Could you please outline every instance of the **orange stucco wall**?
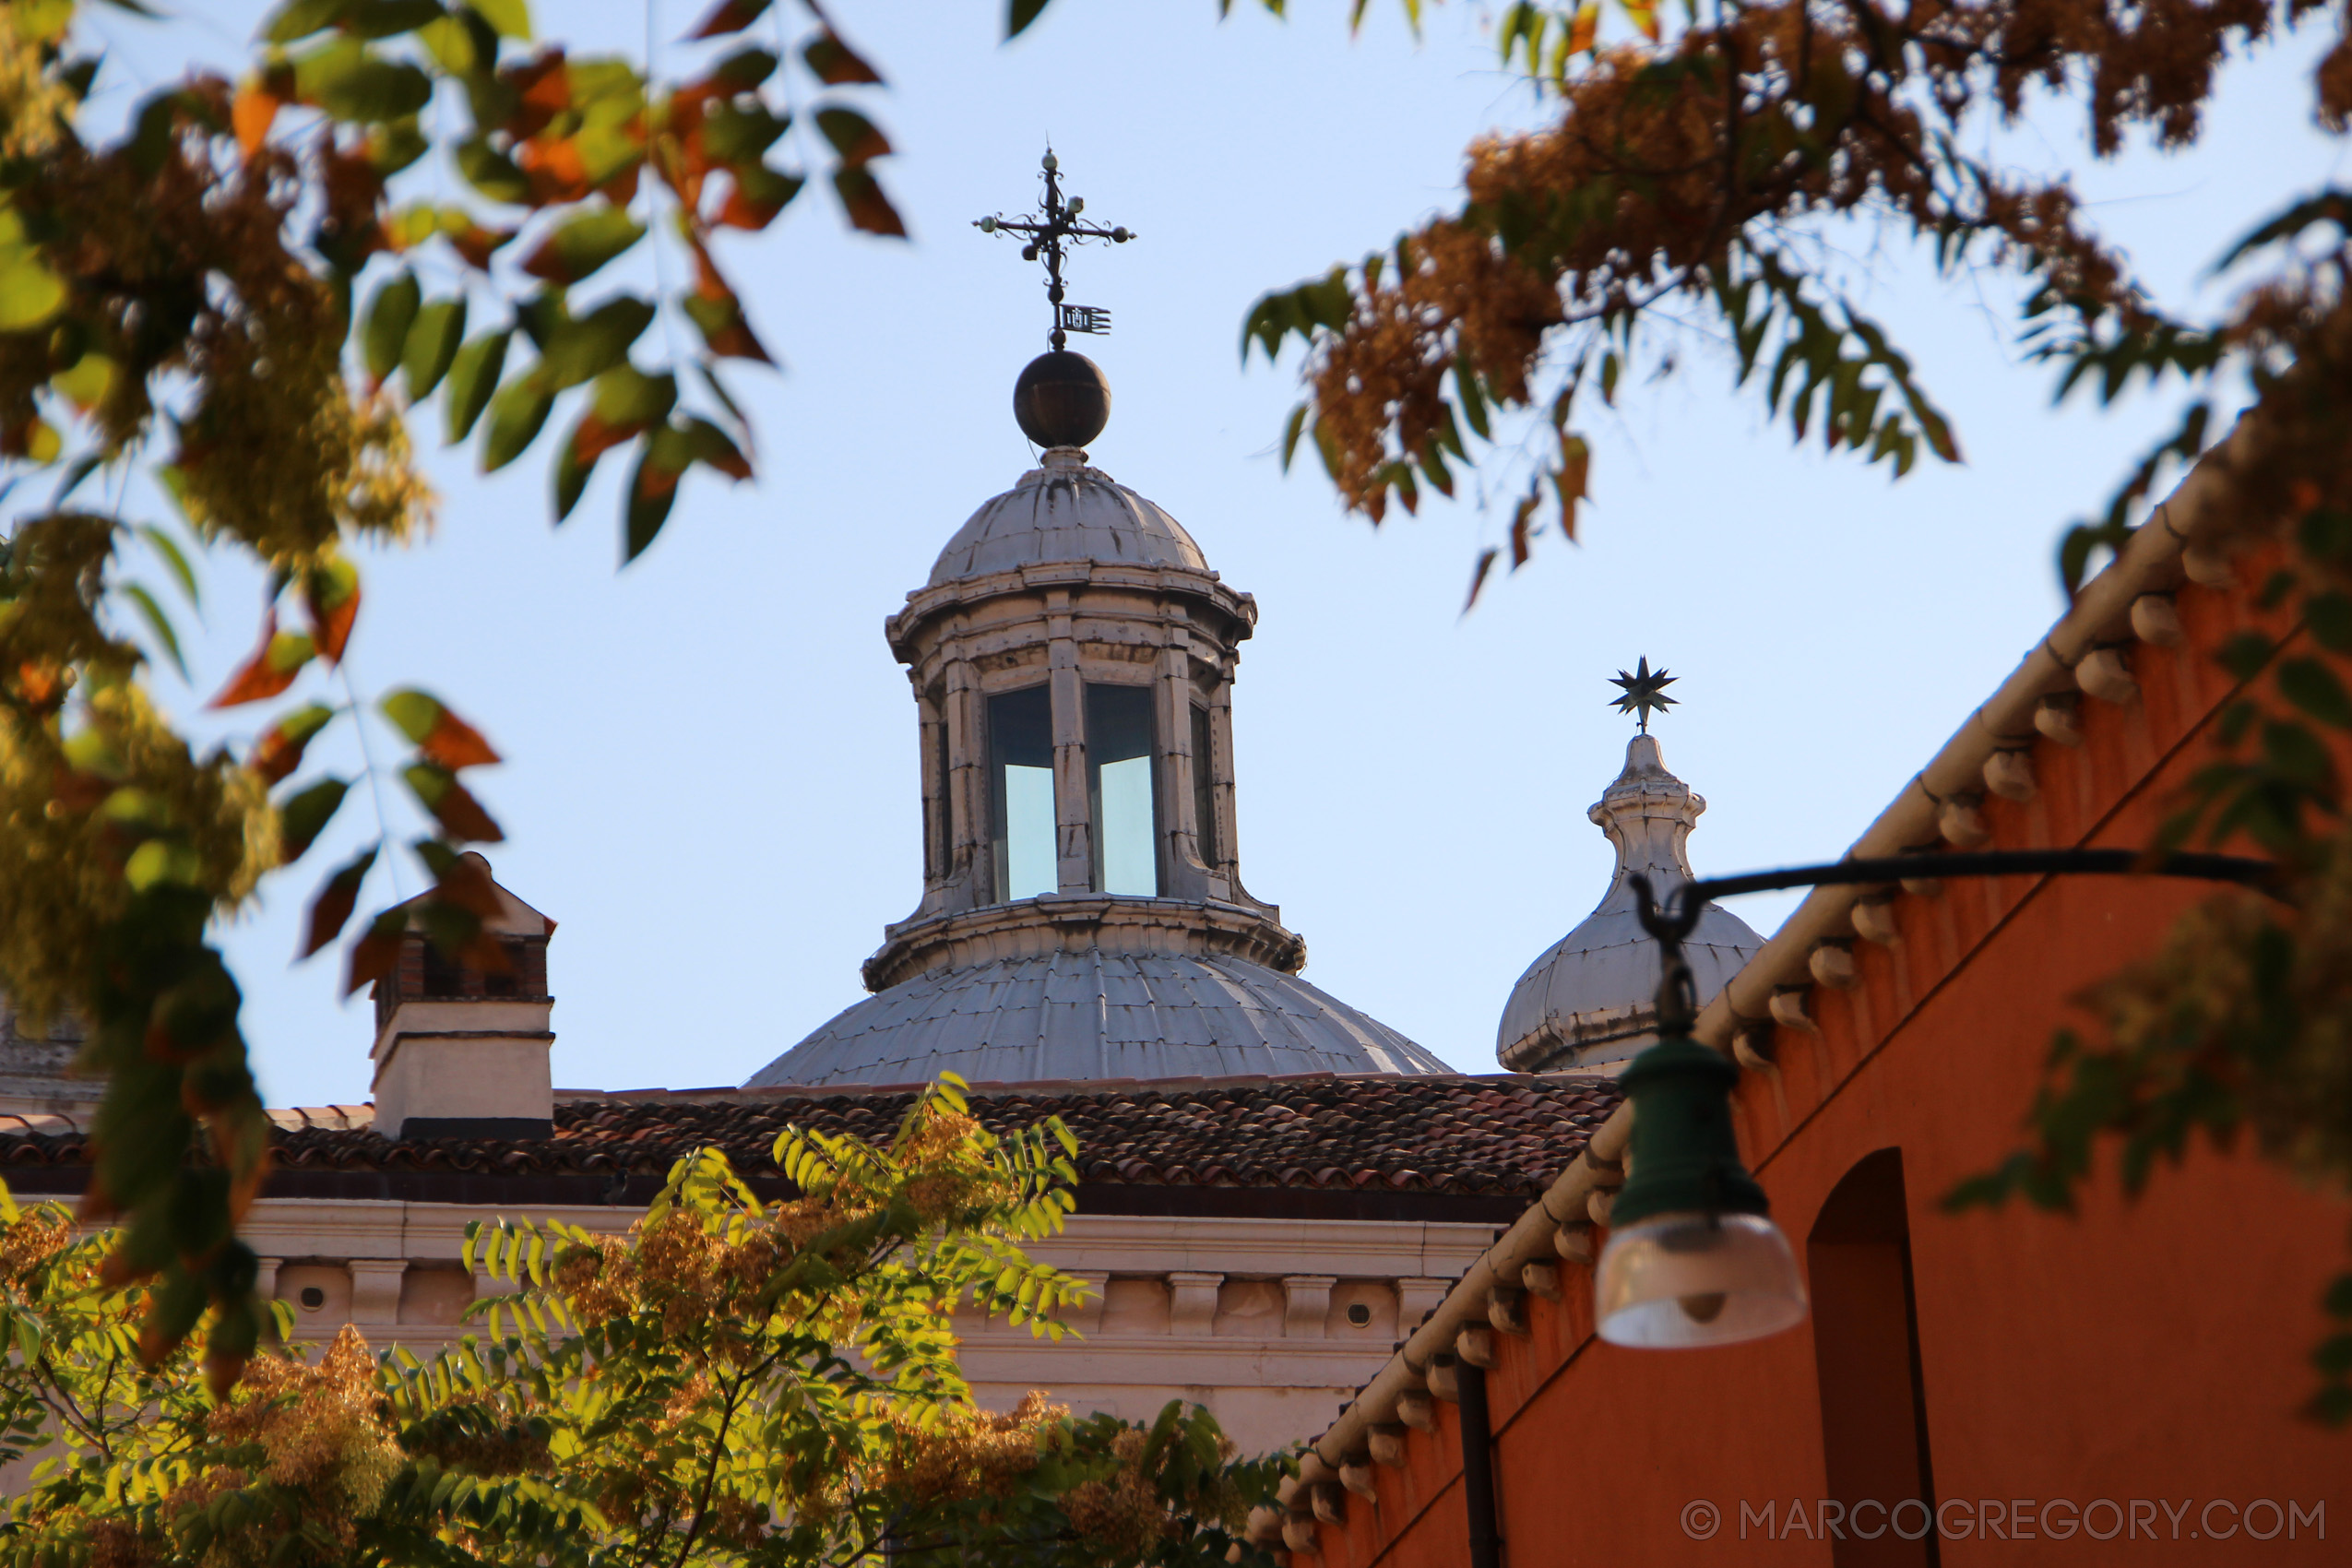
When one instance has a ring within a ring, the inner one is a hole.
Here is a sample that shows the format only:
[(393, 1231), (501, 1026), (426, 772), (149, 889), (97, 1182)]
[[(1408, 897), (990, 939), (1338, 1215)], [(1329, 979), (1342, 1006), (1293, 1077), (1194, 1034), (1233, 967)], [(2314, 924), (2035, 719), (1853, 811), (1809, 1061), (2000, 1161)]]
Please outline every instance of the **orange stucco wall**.
[[(2313, 1385), (2307, 1356), (2325, 1330), (2318, 1298), (2345, 1258), (2348, 1211), (2257, 1158), (2199, 1150), (2127, 1203), (2109, 1163), (2076, 1217), (2011, 1208), (1947, 1217), (1936, 1199), (2012, 1149), (2071, 994), (2157, 942), (2173, 916), (2206, 891), (2191, 884), (2019, 879), (1948, 885), (1939, 897), (1899, 900), (1900, 945), (1858, 944), (1861, 987), (1809, 993), (1819, 1033), (1778, 1032), (1776, 1076), (1749, 1074), (1738, 1097), (1744, 1145), (1800, 1256), (1822, 1201), (1859, 1159), (1889, 1145), (1902, 1149), (1934, 1492), (1954, 1532), (1997, 1499), (2003, 1533), (1939, 1540), (1942, 1563), (2352, 1562), (2352, 1434), (2326, 1433), (2293, 1414)], [(1504, 1568), (1561, 1564), (1833, 1563), (1837, 1549), (1816, 1534), (1788, 1534), (1788, 1504), (1801, 1502), (1810, 1531), (1825, 1482), (1811, 1324), (1760, 1343), (1703, 1351), (1628, 1351), (1590, 1337), (1589, 1277), (1568, 1270), (1566, 1302), (1531, 1301), (1531, 1334), (1497, 1337), (1502, 1363), (1489, 1375)], [(2086, 702), (2085, 747), (2037, 744), (2037, 800), (1987, 804), (1998, 845), (2146, 842), (2171, 792), (2205, 754), (2204, 727), (2230, 690), (2206, 652), (2253, 614), (2244, 595), (2187, 588), (2180, 602), (2191, 646), (2133, 650), (2143, 699), (2121, 709)], [(1410, 1434), (1404, 1468), (1376, 1467), (1377, 1504), (1351, 1497), (1346, 1523), (1322, 1530), (1324, 1563), (1424, 1568), (1467, 1562), (1455, 1410), (1441, 1403), (1441, 1431)], [(2051, 1539), (2041, 1505), (2100, 1501), (2092, 1527)], [(1773, 1538), (1754, 1516), (1774, 1504)]]

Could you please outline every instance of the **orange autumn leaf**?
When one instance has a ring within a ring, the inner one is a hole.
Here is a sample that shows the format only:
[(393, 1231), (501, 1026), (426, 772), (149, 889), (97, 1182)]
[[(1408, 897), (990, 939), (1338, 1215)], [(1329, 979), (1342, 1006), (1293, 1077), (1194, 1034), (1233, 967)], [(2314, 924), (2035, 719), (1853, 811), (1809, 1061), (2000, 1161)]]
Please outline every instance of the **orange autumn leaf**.
[(418, 745), (419, 752), (432, 761), (453, 771), (463, 767), (495, 765), (503, 759), (478, 731), (444, 707), (436, 723)]
[(261, 646), (208, 706), (217, 709), (266, 699), (284, 692), (315, 655), (315, 643), (308, 635), (279, 632), (274, 610), (266, 619)]
[(584, 199), (590, 192), (585, 160), (576, 143), (570, 139), (550, 142), (537, 139), (521, 143), (515, 151), (515, 161), (529, 179), (532, 198), (537, 205), (548, 205)]
[(450, 770), (422, 762), (403, 769), (403, 777), (421, 803), (424, 805), (451, 839), (489, 843), (504, 841), (504, 831)]
[(469, 218), (453, 223), (445, 222), (443, 232), (450, 244), (469, 265), (479, 270), (488, 271), (493, 254), (516, 237), (518, 230), (486, 228), (476, 223)]
[(1598, 5), (1589, 0), (1575, 12), (1571, 27), (1568, 52), (1572, 55), (1588, 53), (1594, 48), (1599, 18)]
[(347, 997), (372, 982), (383, 980), (392, 974), (398, 964), (400, 947), (400, 937), (397, 932), (387, 933), (373, 930), (351, 947), (343, 992)]
[(304, 573), (304, 597), (319, 651), (330, 665), (340, 662), (360, 607), (362, 596), (357, 569), (349, 563), (339, 559), (322, 563)]
[(241, 149), (245, 157), (251, 158), (265, 145), (268, 133), (282, 102), (275, 94), (256, 84), (241, 89), (234, 101), (232, 113), (232, 125)]
[(350, 919), (365, 878), (380, 852), (374, 846), (333, 873), (315, 897), (309, 912), (306, 932), (300, 956), (306, 958), (333, 942)]
[(18, 695), (27, 705), (35, 709), (45, 709), (61, 699), (65, 687), (65, 676), (61, 666), (47, 660), (26, 660), (19, 664), (16, 683)]

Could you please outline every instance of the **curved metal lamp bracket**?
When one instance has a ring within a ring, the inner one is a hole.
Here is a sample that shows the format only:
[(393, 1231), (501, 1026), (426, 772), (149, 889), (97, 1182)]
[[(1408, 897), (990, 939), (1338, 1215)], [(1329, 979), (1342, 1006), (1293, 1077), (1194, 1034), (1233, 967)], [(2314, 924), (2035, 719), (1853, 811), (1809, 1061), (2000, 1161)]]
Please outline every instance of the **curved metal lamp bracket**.
[(1895, 884), (1904, 880), (1978, 876), (2090, 874), (2157, 875), (2237, 884), (2285, 901), (2286, 871), (2274, 861), (2207, 853), (2167, 853), (2120, 849), (2058, 849), (1928, 853), (1847, 860), (1835, 862), (1688, 882), (1674, 889), (1661, 906), (1646, 875), (1633, 872), (1627, 879), (1636, 895), (1638, 920), (1661, 948), (1661, 978), (1656, 999), (1661, 1037), (1688, 1033), (1699, 1011), (1693, 981), (1681, 947), (1707, 904), (1715, 898), (1803, 886)]

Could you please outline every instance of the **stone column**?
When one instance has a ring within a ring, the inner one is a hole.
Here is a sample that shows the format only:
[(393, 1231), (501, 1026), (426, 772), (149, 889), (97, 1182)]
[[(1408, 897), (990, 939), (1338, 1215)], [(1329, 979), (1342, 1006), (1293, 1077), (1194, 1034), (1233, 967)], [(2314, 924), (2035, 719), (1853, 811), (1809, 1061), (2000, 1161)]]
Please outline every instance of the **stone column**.
[(1090, 804), (1087, 797), (1084, 737), (1084, 687), (1067, 589), (1056, 589), (1048, 595), (1049, 678), (1053, 748), (1059, 892), (1078, 895), (1092, 891), (1092, 860)]
[(954, 856), (949, 802), (950, 792), (946, 728), (932, 704), (918, 692), (918, 762), (923, 873), (927, 891), (946, 882)]
[(1285, 1336), (1294, 1337), (1324, 1337), (1332, 1289), (1337, 1277), (1319, 1276), (1286, 1276), (1281, 1280), (1286, 1294)]
[(1230, 879), (1235, 894), (1239, 894), (1236, 786), (1231, 737), (1231, 683), (1229, 674), (1218, 683), (1210, 703), (1211, 757), (1206, 763), (1210, 768), (1212, 807), (1217, 816), (1215, 840), (1218, 848), (1218, 864), (1212, 868)]
[(277, 1284), (279, 1272), (284, 1261), (279, 1257), (262, 1257), (257, 1260), (256, 1293), (264, 1302), (276, 1300), (278, 1295)]
[(1222, 1273), (1194, 1272), (1171, 1272), (1167, 1277), (1170, 1293), (1170, 1333), (1177, 1336), (1210, 1336), (1217, 1309), (1218, 1292), (1225, 1277)]
[(351, 1321), (363, 1328), (398, 1326), (401, 1284), (408, 1266), (406, 1259), (354, 1259), (348, 1264), (352, 1281)]
[(1443, 1279), (1425, 1277), (1405, 1277), (1396, 1281), (1397, 1302), (1397, 1333), (1400, 1337), (1408, 1336), (1419, 1326), (1427, 1314), (1443, 1301), (1451, 1287), (1451, 1282)]
[(960, 883), (961, 892), (956, 907), (968, 907), (978, 895), (973, 884), (986, 837), (983, 779), (985, 758), (980, 754), (980, 725), (976, 696), (968, 679), (968, 666), (960, 657), (946, 660), (941, 738), (947, 754), (947, 861), (940, 872), (943, 882)]

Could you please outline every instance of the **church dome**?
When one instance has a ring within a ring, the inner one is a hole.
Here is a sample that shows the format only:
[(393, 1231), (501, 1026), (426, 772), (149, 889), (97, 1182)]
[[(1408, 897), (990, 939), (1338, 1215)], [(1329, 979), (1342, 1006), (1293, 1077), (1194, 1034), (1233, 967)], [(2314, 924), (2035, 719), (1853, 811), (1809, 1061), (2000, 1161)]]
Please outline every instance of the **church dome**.
[[(1624, 769), (1587, 814), (1609, 837), (1617, 852), (1617, 866), (1608, 893), (1594, 912), (1534, 963), (1515, 984), (1498, 1028), (1497, 1054), (1503, 1065), (1516, 1071), (1545, 1072), (1620, 1065), (1656, 1039), (1655, 994), (1661, 974), (1657, 944), (1641, 925), (1630, 873), (1643, 872), (1660, 900), (1693, 875), (1685, 854), (1686, 839), (1706, 802), (1665, 767), (1656, 738), (1642, 733), (1630, 742)], [(1763, 946), (1764, 939), (1738, 917), (1710, 902), (1685, 941), (1684, 952), (1702, 1007)]]
[(900, 983), (849, 1007), (751, 1078), (747, 1086), (921, 1083), (951, 1071), (974, 1083), (1267, 1075), (1445, 1073), (1446, 1065), (1405, 1037), (1301, 980), (1228, 954), (1114, 952), (1090, 948), (1043, 953), (936, 970)]
[(940, 554), (928, 580), (931, 588), (1038, 564), (1071, 562), (1177, 567), (1205, 573), (1209, 569), (1202, 552), (1185, 529), (1158, 505), (1085, 463), (1085, 454), (1068, 447), (1048, 450), (1039, 468), (1026, 473), (1012, 490), (987, 502), (956, 533)]
[(1189, 534), (1166, 511), (1091, 466), (1076, 443), (1101, 430), (1109, 386), (1090, 361), (1056, 350), (1024, 371), (1015, 400), (1026, 435), (1053, 444), (1011, 490), (984, 504), (949, 540), (923, 587), (885, 627), (893, 652), (908, 668), (920, 726), (923, 897), (862, 967), (870, 995), (754, 1074), (748, 1085), (909, 1084), (953, 1073), (975, 1083), (1305, 1075), (1444, 1074), (1444, 1062), (1300, 978), (1307, 945), (1241, 878), (1231, 706), (1238, 656), (1257, 618), (1255, 600), (1219, 580)]

